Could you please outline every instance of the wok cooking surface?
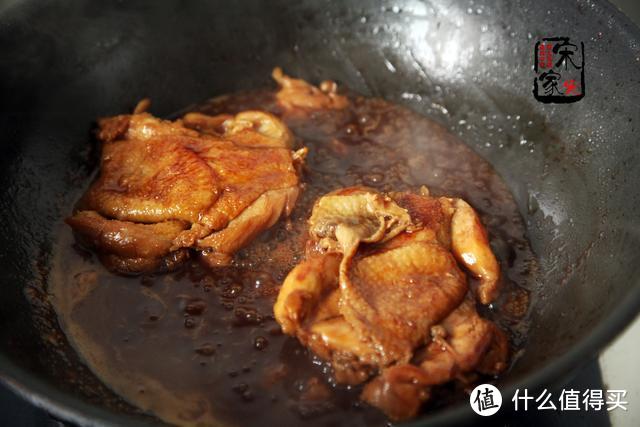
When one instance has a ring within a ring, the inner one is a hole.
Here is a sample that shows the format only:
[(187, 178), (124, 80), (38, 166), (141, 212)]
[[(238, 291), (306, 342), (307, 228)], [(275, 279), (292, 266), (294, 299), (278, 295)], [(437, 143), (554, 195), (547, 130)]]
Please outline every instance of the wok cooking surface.
[[(576, 425), (600, 427), (610, 425), (609, 415), (602, 412), (591, 413), (587, 416), (582, 412), (532, 411), (525, 417), (510, 410), (508, 405), (503, 407), (498, 414), (489, 418), (485, 424), (490, 425), (502, 424), (507, 425), (537, 426), (541, 425), (550, 426), (572, 426)], [(29, 403), (9, 389), (0, 385), (0, 410), (2, 415), (0, 419), (6, 427), (27, 425), (38, 426), (55, 426), (59, 427), (71, 424), (58, 420), (42, 409)], [(598, 361), (593, 361), (577, 372), (575, 378), (562, 386), (565, 389), (585, 390), (590, 389), (607, 389), (602, 380), (602, 374)], [(561, 391), (557, 390), (551, 390), (556, 395)]]
[[(154, 6), (133, 2), (104, 4), (101, 9), (80, 3), (43, 4), (39, 2), (17, 2), (1, 11), (0, 39), (7, 49), (0, 60), (0, 133), (2, 144), (1, 202), (5, 231), (0, 237), (3, 288), (0, 371), (7, 384), (60, 416), (83, 422), (89, 419), (117, 422), (142, 418), (121, 418), (132, 409), (106, 397), (109, 393), (81, 367), (72, 354), (57, 354), (42, 341), (36, 327), (52, 319), (31, 317), (22, 288), (46, 277), (52, 225), (61, 218), (61, 208), (69, 205), (68, 184), (88, 176), (83, 155), (91, 122), (97, 117), (121, 112), (144, 96), (151, 96), (161, 116), (215, 94), (262, 86), (274, 63), (313, 82), (329, 76), (359, 92), (404, 104), (445, 124), (495, 167), (514, 192), (544, 274), (541, 300), (536, 306), (528, 348), (512, 373), (500, 383), (503, 395), (512, 396), (516, 387), (534, 388), (560, 380), (602, 348), (637, 312), (640, 300), (637, 211), (640, 156), (635, 135), (640, 113), (636, 105), (640, 89), (637, 75), (640, 52), (637, 29), (606, 3), (584, 1), (557, 6), (556, 2), (404, 2), (360, 2), (348, 7), (338, 2), (289, 4), (244, 2), (231, 9), (211, 2), (165, 2)], [(588, 95), (576, 104), (559, 106), (536, 104), (531, 94), (532, 47), (536, 39), (551, 35), (568, 35), (585, 43)], [(458, 405), (425, 417), (434, 424), (461, 420), (470, 415), (468, 405)], [(77, 369), (79, 382), (63, 384), (58, 373), (66, 369)]]

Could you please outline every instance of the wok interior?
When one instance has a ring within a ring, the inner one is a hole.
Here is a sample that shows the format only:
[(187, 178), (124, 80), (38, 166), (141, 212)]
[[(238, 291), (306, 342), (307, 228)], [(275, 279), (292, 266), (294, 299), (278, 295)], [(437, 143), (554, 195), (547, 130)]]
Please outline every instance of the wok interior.
[[(4, 231), (0, 236), (2, 275), (1, 346), (8, 359), (61, 388), (119, 411), (133, 411), (109, 392), (80, 363), (56, 327), (55, 316), (45, 304), (32, 310), (23, 293), (37, 298), (45, 289), (53, 231), (88, 181), (95, 164), (95, 150), (88, 146), (91, 124), (97, 117), (126, 112), (141, 98), (150, 97), (155, 115), (168, 115), (213, 95), (268, 85), (269, 70), (275, 65), (312, 82), (330, 77), (360, 93), (403, 104), (440, 121), (491, 162), (512, 189), (528, 227), (529, 237), (540, 262), (540, 281), (532, 291), (532, 326), (525, 352), (504, 382), (514, 383), (564, 354), (614, 314), (632, 293), (640, 267), (637, 182), (640, 175), (639, 152), (634, 134), (640, 120), (636, 74), (640, 55), (636, 30), (609, 6), (583, 2), (559, 6), (553, 2), (398, 2), (381, 4), (372, 1), (355, 4), (303, 2), (243, 2), (232, 6), (222, 2), (109, 3), (100, 6), (61, 2), (51, 5), (33, 1), (16, 3), (1, 11), (0, 39), (6, 50), (0, 60), (2, 163), (0, 188)], [(571, 105), (542, 105), (531, 96), (533, 45), (538, 37), (565, 35), (586, 44), (586, 98)]]

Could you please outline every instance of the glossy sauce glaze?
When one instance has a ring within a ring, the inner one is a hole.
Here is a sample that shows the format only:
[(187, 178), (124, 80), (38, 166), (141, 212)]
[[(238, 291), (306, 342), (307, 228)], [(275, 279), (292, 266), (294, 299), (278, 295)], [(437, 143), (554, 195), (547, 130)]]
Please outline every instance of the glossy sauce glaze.
[[(126, 400), (169, 423), (218, 425), (299, 425), (303, 419), (307, 425), (386, 425), (385, 416), (357, 401), (360, 389), (333, 385), (329, 367), (309, 354), (294, 338), (283, 336), (271, 312), (281, 281), (302, 256), (306, 234), (306, 221), (316, 198), (337, 188), (359, 184), (386, 191), (416, 190), (426, 184), (433, 194), (463, 197), (480, 213), (503, 271), (503, 286), (500, 298), (489, 307), (479, 310), (509, 333), (515, 360), (526, 339), (529, 299), (536, 273), (536, 263), (526, 238), (523, 222), (510, 192), (490, 165), (438, 124), (400, 106), (353, 95), (348, 109), (283, 117), (297, 138), (297, 144), (310, 148), (302, 180), (306, 183), (292, 216), (268, 230), (236, 255), (232, 266), (209, 271), (194, 260), (175, 273), (154, 276), (124, 277), (108, 273), (91, 253), (76, 247), (70, 229), (62, 228), (49, 278), (49, 291), (63, 330), (84, 361), (103, 382)], [(219, 97), (193, 109), (210, 114), (233, 113), (248, 109), (262, 109), (281, 115), (270, 90)], [(463, 386), (445, 385), (425, 407), (425, 411), (465, 397)]]

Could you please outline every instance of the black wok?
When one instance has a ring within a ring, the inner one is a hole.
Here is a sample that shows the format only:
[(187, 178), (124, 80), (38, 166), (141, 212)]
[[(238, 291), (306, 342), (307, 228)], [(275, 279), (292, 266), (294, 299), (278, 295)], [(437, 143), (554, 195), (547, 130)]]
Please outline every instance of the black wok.
[[(84, 424), (129, 424), (154, 422), (119, 400), (84, 367), (58, 331), (54, 314), (43, 307), (33, 311), (24, 294), (37, 298), (45, 289), (53, 231), (90, 175), (92, 165), (87, 163), (87, 141), (94, 118), (128, 111), (142, 97), (152, 97), (155, 114), (166, 115), (213, 95), (267, 85), (269, 72), (275, 64), (312, 82), (329, 77), (359, 92), (405, 104), (446, 124), (498, 170), (516, 197), (541, 268), (542, 279), (534, 293), (531, 334), (524, 354), (511, 372), (498, 383), (508, 400), (516, 387), (534, 389), (567, 380), (575, 369), (590, 360), (634, 318), (640, 306), (640, 149), (636, 135), (640, 120), (640, 31), (610, 5), (599, 1), (424, 1), (294, 2), (278, 1), (175, 1), (155, 2), (120, 1), (80, 2), (7, 1), (0, 6), (0, 197), (2, 224), (0, 239), (0, 374), (3, 381), (23, 396), (61, 418)], [(576, 104), (539, 104), (532, 96), (533, 45), (538, 37), (568, 36), (585, 44), (587, 96)], [(415, 425), (432, 425), (468, 420), (475, 416), (464, 402), (424, 416)]]

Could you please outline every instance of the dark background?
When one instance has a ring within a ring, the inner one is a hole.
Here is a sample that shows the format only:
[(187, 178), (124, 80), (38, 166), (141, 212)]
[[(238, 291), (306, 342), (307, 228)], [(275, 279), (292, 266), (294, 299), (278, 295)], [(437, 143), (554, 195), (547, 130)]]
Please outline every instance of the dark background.
[[(583, 411), (573, 412), (548, 411), (544, 412), (531, 411), (527, 413), (519, 412), (517, 417), (504, 409), (511, 407), (510, 396), (504, 396), (503, 408), (500, 418), (492, 417), (486, 421), (486, 425), (523, 426), (536, 426), (540, 425), (553, 426), (611, 426), (606, 412), (595, 413), (593, 412), (587, 413)], [(0, 425), (9, 427), (18, 426), (31, 426), (38, 427), (67, 425), (50, 417), (46, 412), (34, 407), (15, 395), (0, 383)], [(594, 360), (568, 384), (564, 388), (572, 388), (577, 390), (596, 389), (604, 389), (608, 388), (603, 384), (600, 367), (596, 359)], [(611, 0), (611, 2), (624, 12), (635, 23), (640, 26), (640, 0)], [(0, 0), (0, 10), (13, 3), (17, 4), (18, 0)], [(553, 393), (554, 396), (558, 395), (559, 391)]]

